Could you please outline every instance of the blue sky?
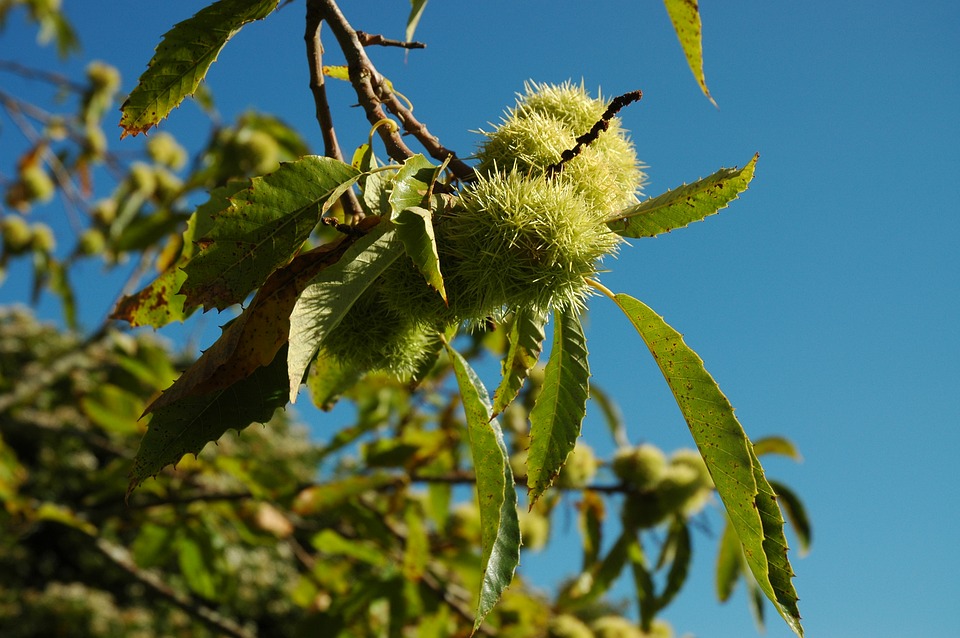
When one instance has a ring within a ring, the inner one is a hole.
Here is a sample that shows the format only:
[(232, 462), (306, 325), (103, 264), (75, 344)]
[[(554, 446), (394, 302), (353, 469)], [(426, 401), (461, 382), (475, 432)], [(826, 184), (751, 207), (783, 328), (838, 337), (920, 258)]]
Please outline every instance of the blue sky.
[[(706, 78), (719, 109), (699, 94), (660, 2), (430, 3), (416, 36), (429, 44), (424, 51), (372, 50), (373, 61), (416, 106), (417, 116), (463, 157), (478, 143), (474, 131), (496, 121), (525, 81), (581, 80), (609, 96), (640, 88), (645, 98), (621, 114), (648, 169), (650, 195), (761, 155), (751, 190), (720, 215), (660, 238), (633, 241), (602, 279), (606, 286), (641, 298), (686, 336), (730, 399), (750, 437), (782, 433), (798, 443), (804, 463), (770, 459), (767, 475), (788, 482), (804, 497), (815, 525), (814, 547), (807, 558), (793, 558), (804, 623), (810, 637), (960, 636), (953, 613), (960, 590), (955, 450), (960, 449), (960, 269), (955, 245), (960, 238), (960, 207), (956, 193), (960, 168), (960, 6), (950, 2), (701, 2)], [(250, 107), (276, 113), (300, 129), (320, 149), (303, 59), (303, 3), (296, 2), (265, 21), (249, 26), (229, 44), (207, 78), (225, 120)], [(595, 383), (619, 397), (633, 442), (652, 441), (668, 450), (692, 443), (671, 395), (636, 334), (609, 301), (593, 300), (587, 332)], [(66, 2), (87, 56), (118, 64), (129, 91), (163, 32), (206, 3)], [(678, 631), (719, 638), (756, 635), (741, 594), (726, 607), (715, 604), (712, 585), (715, 538), (697, 533), (692, 581), (667, 615)], [(344, 3), (343, 10), (356, 28), (400, 38), (408, 4), (394, 2)], [(50, 51), (36, 48), (33, 31), (14, 19), (0, 38), (0, 58), (59, 65)], [(521, 564), (523, 575), (549, 589), (576, 550), (561, 533), (550, 550)], [(341, 140), (348, 149), (364, 140), (368, 131), (348, 86), (333, 86), (331, 97)], [(81, 304), (88, 326), (100, 320), (112, 295), (91, 268)], [(160, 127), (195, 141), (203, 118), (187, 103)], [(598, 451), (608, 452), (612, 443), (595, 414), (584, 425), (585, 437)], [(13, 274), (0, 288), (0, 303), (24, 299), (25, 284)], [(15, 143), (12, 126), (4, 120), (0, 148), (4, 171)], [(768, 637), (791, 635), (768, 607)], [(61, 208), (51, 204), (35, 215), (62, 227)], [(327, 31), (329, 64), (340, 60)], [(29, 90), (3, 76), (5, 91)], [(46, 300), (40, 309), (53, 318), (57, 306)], [(61, 67), (79, 74), (79, 61)]]

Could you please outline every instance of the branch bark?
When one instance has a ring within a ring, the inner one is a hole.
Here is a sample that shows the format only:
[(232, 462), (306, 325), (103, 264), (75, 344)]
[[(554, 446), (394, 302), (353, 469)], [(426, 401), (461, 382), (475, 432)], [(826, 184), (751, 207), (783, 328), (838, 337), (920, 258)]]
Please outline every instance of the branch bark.
[[(372, 126), (387, 116), (384, 106), (401, 120), (402, 127), (419, 141), (433, 158), (441, 162), (450, 159), (449, 168), (459, 178), (465, 180), (474, 179), (474, 170), (457, 158), (455, 153), (442, 145), (437, 138), (430, 133), (426, 126), (414, 118), (411, 111), (404, 105), (389, 88), (367, 55), (358, 33), (348, 22), (334, 0), (309, 0), (308, 4), (314, 5), (333, 32), (346, 58), (350, 80), (368, 120)], [(403, 140), (399, 132), (390, 131), (387, 127), (377, 127), (378, 132), (390, 157), (396, 161), (403, 162), (414, 154)]]

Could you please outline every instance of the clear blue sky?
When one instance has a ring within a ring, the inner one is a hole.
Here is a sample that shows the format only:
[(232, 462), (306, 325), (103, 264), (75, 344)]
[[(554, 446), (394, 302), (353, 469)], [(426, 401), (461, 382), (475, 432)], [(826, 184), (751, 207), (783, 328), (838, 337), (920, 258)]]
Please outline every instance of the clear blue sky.
[[(608, 287), (642, 298), (682, 332), (731, 400), (749, 435), (783, 434), (796, 441), (806, 460), (800, 465), (779, 458), (767, 462), (768, 476), (789, 482), (805, 499), (816, 527), (811, 555), (793, 560), (807, 634), (819, 638), (851, 637), (960, 636), (955, 616), (960, 580), (957, 451), (960, 447), (960, 273), (956, 246), (960, 238), (960, 119), (960, 6), (952, 2), (726, 2), (703, 0), (705, 73), (719, 110), (698, 92), (660, 2), (436, 2), (429, 4), (416, 37), (429, 43), (425, 51), (373, 50), (374, 62), (416, 106), (416, 113), (446, 145), (467, 156), (478, 141), (473, 131), (497, 120), (525, 80), (580, 80), (610, 96), (640, 87), (645, 98), (622, 114), (649, 172), (650, 195), (762, 155), (751, 190), (719, 216), (660, 238), (634, 241), (602, 279)], [(303, 3), (299, 2), (246, 29), (228, 45), (208, 80), (226, 119), (249, 107), (277, 113), (305, 132), (320, 149), (303, 59)], [(669, 450), (692, 443), (670, 394), (634, 331), (608, 302), (594, 300), (587, 331), (595, 382), (619, 397), (633, 442), (649, 440)], [(126, 91), (132, 87), (165, 29), (202, 7), (205, 2), (67, 2), (87, 54), (120, 66)], [(712, 587), (715, 538), (697, 533), (692, 580), (668, 615), (676, 630), (707, 638), (739, 638), (756, 634), (741, 594), (726, 607), (715, 604)], [(401, 38), (408, 3), (342, 3), (355, 28)], [(573, 561), (570, 541), (560, 537), (551, 552), (523, 561), (521, 573), (548, 589)], [(365, 138), (367, 127), (346, 85), (331, 93), (341, 140), (349, 149)], [(0, 39), (0, 56), (48, 64), (54, 57), (34, 45), (34, 33), (14, 19)], [(93, 269), (81, 300), (88, 325), (97, 321), (109, 302)], [(160, 128), (188, 137), (202, 120), (188, 103)], [(602, 453), (612, 445), (599, 417), (588, 416), (584, 436)], [(25, 285), (12, 276), (0, 289), (0, 303), (23, 298)], [(5, 171), (14, 134), (5, 120), (0, 142)], [(768, 637), (791, 635), (768, 606)], [(36, 215), (62, 226), (62, 210), (53, 204)], [(328, 32), (329, 62), (339, 60)]]

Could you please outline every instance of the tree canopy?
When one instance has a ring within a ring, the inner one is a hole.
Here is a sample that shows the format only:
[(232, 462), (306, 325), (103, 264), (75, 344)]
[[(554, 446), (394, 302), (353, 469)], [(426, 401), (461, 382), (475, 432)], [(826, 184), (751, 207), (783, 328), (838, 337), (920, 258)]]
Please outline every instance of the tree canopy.
[[(173, 135), (152, 130), (185, 100), (213, 103), (202, 83), (220, 52), (247, 23), (271, 18), (279, 0), (219, 0), (169, 28), (135, 87), (120, 101), (120, 74), (106, 62), (91, 62), (82, 80), (0, 59), (0, 71), (47, 84), (70, 99), (39, 106), (0, 90), (0, 104), (29, 144), (20, 157), (4, 157), (1, 271), (15, 260), (31, 262), (35, 292), (52, 291), (63, 303), (60, 325), (44, 324), (21, 306), (0, 309), (0, 564), (0, 627), (5, 635), (451, 636), (670, 636), (662, 615), (687, 580), (698, 517), (712, 503), (726, 512), (716, 562), (717, 597), (724, 602), (741, 581), (760, 625), (768, 603), (797, 635), (803, 635), (785, 533), (788, 521), (805, 551), (812, 533), (801, 499), (788, 486), (767, 478), (759, 459), (768, 453), (800, 458), (786, 437), (750, 440), (716, 381), (679, 333), (645, 303), (600, 282), (603, 257), (712, 216), (744, 194), (753, 178), (759, 156), (655, 196), (643, 194), (643, 169), (617, 114), (643, 98), (639, 89), (611, 98), (591, 94), (582, 84), (530, 82), (471, 158), (460, 158), (413, 115), (412, 101), (377, 70), (373, 58), (424, 46), (413, 39), (427, 2), (413, 0), (402, 40), (363, 32), (363, 9), (348, 18), (333, 0), (306, 0), (305, 26), (310, 92), (324, 142), (323, 154), (312, 154), (301, 133), (270, 113), (250, 112), (227, 124), (211, 118), (209, 140), (193, 158)], [(667, 453), (651, 443), (631, 444), (613, 398), (592, 383), (582, 318), (588, 307), (604, 302), (624, 313), (624, 336), (647, 346), (688, 426), (695, 447)], [(542, 551), (565, 493), (575, 500), (582, 553), (555, 595), (543, 594), (516, 571), (523, 552)], [(77, 323), (74, 268), (93, 259), (111, 268), (133, 259), (143, 266), (104, 324), (84, 332)], [(58, 4), (40, 0), (0, 0), (0, 29), (13, 11), (22, 11), (64, 55), (79, 55), (77, 38)], [(136, 327), (164, 328), (213, 309), (231, 318), (199, 357)], [(340, 147), (333, 111), (326, 97), (326, 82), (349, 82), (369, 126), (369, 138)], [(706, 98), (697, 3), (664, 1), (691, 71)], [(323, 411), (348, 402), (356, 419), (319, 443), (283, 408), (306, 398)], [(618, 450), (602, 460), (580, 438), (587, 409), (601, 411)], [(28, 219), (29, 212), (56, 199), (76, 220), (66, 233)], [(627, 571), (633, 578), (636, 606), (631, 609), (608, 596), (613, 583)], [(501, 382), (488, 390), (473, 367), (488, 357), (500, 359)], [(324, 66), (321, 24), (344, 55), (346, 66)], [(108, 171), (113, 192), (94, 190), (92, 174)], [(118, 102), (123, 140), (107, 142)], [(123, 146), (141, 133), (150, 135), (135, 153)]]

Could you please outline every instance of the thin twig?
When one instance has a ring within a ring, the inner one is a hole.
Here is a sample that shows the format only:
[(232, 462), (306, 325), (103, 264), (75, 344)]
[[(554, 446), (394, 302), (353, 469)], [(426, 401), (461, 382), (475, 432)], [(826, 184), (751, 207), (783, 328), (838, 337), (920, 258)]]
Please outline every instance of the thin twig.
[(408, 49), (421, 49), (426, 48), (426, 43), (415, 41), (403, 41), (386, 38), (379, 34), (371, 34), (361, 31), (356, 31), (359, 40), (363, 46), (369, 46), (376, 45), (388, 47), (396, 47)]
[[(307, 2), (306, 30), (304, 38), (306, 43), (310, 80), (310, 88), (314, 98), (316, 117), (320, 127), (324, 145), (324, 155), (343, 162), (343, 155), (337, 139), (325, 87), (325, 80), (322, 70), (322, 58), (324, 51), (320, 35), (322, 24), (322, 16), (315, 2)], [(360, 221), (364, 214), (356, 195), (352, 189), (348, 189), (341, 198), (341, 203), (348, 218), (354, 223)]]
[[(323, 18), (330, 26), (347, 60), (350, 80), (368, 120), (373, 125), (386, 117), (384, 105), (401, 119), (404, 130), (413, 135), (436, 160), (444, 161), (450, 158), (450, 168), (460, 179), (469, 179), (474, 176), (471, 168), (456, 158), (455, 153), (443, 147), (424, 125), (413, 118), (412, 114), (389, 89), (386, 83), (366, 54), (357, 33), (345, 18), (334, 0), (308, 0), (315, 3)], [(386, 127), (378, 127), (377, 131), (383, 141), (388, 155), (396, 161), (403, 162), (414, 154), (403, 140), (399, 132), (393, 131)]]
[(0, 60), (0, 71), (6, 71), (24, 78), (31, 80), (40, 80), (54, 85), (60, 88), (64, 88), (79, 93), (81, 93), (87, 90), (86, 86), (72, 80), (66, 76), (44, 70), (31, 68), (14, 61), (8, 60)]
[(109, 560), (147, 588), (217, 632), (235, 638), (255, 638), (257, 634), (241, 627), (236, 621), (201, 603), (185, 593), (175, 590), (154, 572), (142, 569), (135, 562), (127, 549), (108, 541), (101, 537), (94, 537), (94, 544), (97, 550)]

